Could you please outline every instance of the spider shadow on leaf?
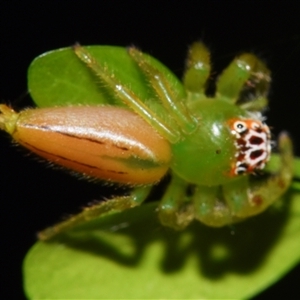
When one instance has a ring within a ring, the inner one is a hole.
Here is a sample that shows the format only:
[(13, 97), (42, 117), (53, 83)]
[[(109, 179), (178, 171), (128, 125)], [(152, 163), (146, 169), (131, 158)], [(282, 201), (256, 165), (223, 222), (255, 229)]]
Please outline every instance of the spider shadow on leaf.
[(264, 213), (240, 223), (235, 224), (230, 227), (216, 228), (210, 228), (198, 222), (194, 222), (186, 229), (182, 231), (176, 231), (162, 226), (159, 222), (156, 212), (156, 202), (144, 205), (119, 213), (109, 215), (82, 225), (47, 242), (48, 243), (58, 243), (70, 248), (96, 256), (100, 256), (112, 261), (130, 268), (134, 268), (139, 265), (143, 257), (152, 246), (157, 247), (157, 245), (163, 249), (163, 256), (152, 262), (164, 273), (169, 274), (181, 271), (192, 257), (197, 257), (199, 273), (211, 279), (218, 280), (227, 273), (234, 273), (245, 274), (255, 271), (264, 261), (282, 235), (291, 212), (290, 205), (294, 190), (289, 190), (276, 205)]

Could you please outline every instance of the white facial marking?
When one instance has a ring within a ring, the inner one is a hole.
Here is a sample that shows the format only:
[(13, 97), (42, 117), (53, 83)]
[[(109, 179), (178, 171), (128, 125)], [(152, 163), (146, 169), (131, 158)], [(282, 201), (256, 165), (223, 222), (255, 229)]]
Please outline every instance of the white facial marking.
[(271, 149), (270, 132), (268, 126), (257, 120), (246, 119), (244, 120), (237, 120), (232, 124), (231, 133), (235, 135), (236, 139), (234, 143), (238, 151), (235, 155), (237, 159), (233, 173), (237, 175), (242, 174), (248, 173), (252, 173), (258, 169), (262, 169), (265, 167), (265, 163), (269, 160)]

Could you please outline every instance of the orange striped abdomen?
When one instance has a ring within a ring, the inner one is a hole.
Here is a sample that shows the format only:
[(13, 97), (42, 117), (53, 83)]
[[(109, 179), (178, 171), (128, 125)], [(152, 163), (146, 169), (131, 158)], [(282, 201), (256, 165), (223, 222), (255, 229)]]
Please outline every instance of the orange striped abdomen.
[(110, 181), (129, 184), (146, 184), (158, 181), (168, 170), (171, 157), (170, 145), (138, 115), (126, 109), (108, 106), (90, 107), (60, 107), (24, 110), (20, 113), (13, 136), (16, 141), (32, 151), (56, 164), (61, 165), (88, 176)]

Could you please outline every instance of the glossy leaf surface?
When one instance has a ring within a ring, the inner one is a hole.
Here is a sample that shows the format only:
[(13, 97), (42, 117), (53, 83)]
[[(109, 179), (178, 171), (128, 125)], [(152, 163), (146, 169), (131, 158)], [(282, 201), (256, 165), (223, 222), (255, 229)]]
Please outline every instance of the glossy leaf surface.
[[(95, 105), (100, 104), (112, 104), (123, 105), (114, 99), (113, 95), (100, 80), (92, 72), (84, 63), (80, 61), (71, 48), (63, 48), (61, 49), (48, 52), (36, 58), (29, 67), (28, 76), (28, 87), (31, 95), (35, 103), (40, 107), (46, 107), (77, 104)], [(127, 53), (126, 48), (107, 46), (89, 46), (85, 47), (101, 65), (108, 68), (119, 81), (129, 87), (137, 95), (142, 99), (150, 99), (154, 97), (149, 88), (142, 73)], [(175, 75), (157, 60), (149, 56), (151, 63), (168, 76), (172, 83), (172, 88), (180, 95), (184, 96), (184, 91), (182, 85)]]
[(32, 299), (97, 299), (101, 298), (112, 299), (200, 299), (246, 299), (264, 289), (277, 280), (299, 261), (300, 237), (300, 196), (291, 191), (280, 204), (259, 216), (236, 225), (232, 228), (213, 229), (196, 222), (183, 232), (176, 232), (160, 225), (155, 212), (156, 203), (141, 206), (124, 212), (99, 219), (50, 243), (38, 242), (29, 252), (24, 265), (25, 285), (28, 296)]

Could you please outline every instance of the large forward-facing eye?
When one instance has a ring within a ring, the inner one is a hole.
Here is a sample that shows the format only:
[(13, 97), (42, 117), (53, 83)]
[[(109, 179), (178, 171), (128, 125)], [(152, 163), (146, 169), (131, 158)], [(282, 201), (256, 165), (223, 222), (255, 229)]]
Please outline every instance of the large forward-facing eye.
[(241, 121), (236, 121), (233, 125), (234, 131), (235, 129), (238, 133), (242, 133), (247, 131), (248, 130), (247, 125), (245, 122)]

